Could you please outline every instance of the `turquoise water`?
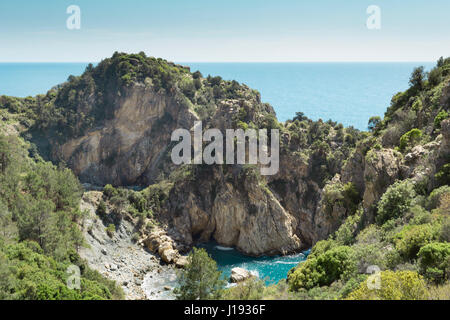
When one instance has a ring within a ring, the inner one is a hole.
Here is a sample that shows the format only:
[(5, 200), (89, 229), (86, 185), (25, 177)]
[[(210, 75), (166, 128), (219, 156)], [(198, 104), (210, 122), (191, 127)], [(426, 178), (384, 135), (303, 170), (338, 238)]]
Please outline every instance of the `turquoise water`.
[[(274, 108), (280, 121), (284, 121), (292, 118), (296, 112), (301, 111), (314, 120), (321, 118), (325, 120), (330, 119), (365, 130), (369, 118), (374, 115), (382, 116), (389, 105), (391, 97), (397, 92), (407, 89), (409, 77), (413, 68), (419, 65), (423, 65), (429, 70), (434, 63), (422, 63), (415, 63), (181, 63), (191, 67), (192, 71), (199, 70), (205, 75), (219, 75), (228, 80), (234, 79), (260, 91), (263, 101), (271, 104)], [(0, 94), (23, 97), (47, 92), (52, 87), (67, 80), (69, 75), (80, 75), (88, 63), (0, 63)]]
[(204, 248), (217, 263), (219, 268), (223, 273), (224, 276), (227, 280), (231, 274), (231, 268), (240, 267), (250, 271), (254, 274), (265, 280), (267, 284), (276, 283), (282, 279), (286, 279), (289, 270), (294, 267), (300, 262), (305, 260), (309, 251), (309, 250), (299, 254), (284, 256), (260, 257), (256, 258), (243, 255), (233, 248), (228, 248), (222, 247), (213, 242), (203, 244), (198, 246)]
[(66, 81), (70, 75), (81, 75), (84, 71), (88, 63), (0, 63), (0, 95), (6, 95), (20, 97), (33, 96), (39, 94), (44, 94), (53, 87)]

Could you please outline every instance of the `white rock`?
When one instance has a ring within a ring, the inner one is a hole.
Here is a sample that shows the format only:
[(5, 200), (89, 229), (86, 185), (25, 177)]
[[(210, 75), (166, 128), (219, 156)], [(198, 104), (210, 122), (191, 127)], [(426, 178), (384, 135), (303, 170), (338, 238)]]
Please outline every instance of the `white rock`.
[(244, 281), (254, 276), (247, 270), (242, 268), (236, 267), (238, 268), (233, 268), (231, 271), (231, 275), (230, 280), (232, 283), (236, 283)]

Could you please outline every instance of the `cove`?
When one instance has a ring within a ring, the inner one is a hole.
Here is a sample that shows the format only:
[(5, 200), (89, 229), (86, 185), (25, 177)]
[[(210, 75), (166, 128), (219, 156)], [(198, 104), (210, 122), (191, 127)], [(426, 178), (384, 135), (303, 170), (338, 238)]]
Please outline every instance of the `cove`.
[(261, 279), (265, 280), (266, 285), (274, 284), (287, 277), (288, 272), (300, 262), (305, 260), (310, 251), (309, 249), (301, 253), (284, 256), (271, 256), (253, 257), (247, 256), (232, 248), (226, 248), (221, 246), (214, 242), (209, 242), (207, 243), (197, 245), (198, 248), (204, 248), (208, 253), (217, 263), (219, 270), (223, 272), (224, 278), (229, 279), (232, 269), (236, 267), (240, 267), (250, 271)]

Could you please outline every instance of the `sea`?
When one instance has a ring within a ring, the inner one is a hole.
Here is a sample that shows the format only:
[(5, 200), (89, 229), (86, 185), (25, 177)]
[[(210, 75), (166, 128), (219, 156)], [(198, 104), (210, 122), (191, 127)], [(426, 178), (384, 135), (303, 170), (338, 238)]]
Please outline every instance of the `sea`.
[[(260, 91), (262, 101), (271, 103), (280, 121), (285, 121), (294, 117), (296, 112), (302, 112), (313, 120), (321, 119), (325, 121), (329, 119), (366, 131), (368, 121), (371, 116), (382, 116), (389, 105), (393, 95), (408, 88), (408, 81), (413, 68), (423, 65), (427, 71), (435, 65), (431, 62), (349, 63), (199, 63), (181, 62), (180, 64), (191, 67), (191, 71), (199, 70), (204, 75), (220, 76), (226, 80), (236, 80)], [(54, 86), (63, 82), (71, 75), (81, 75), (88, 63), (85, 63), (0, 63), (0, 95), (24, 97), (45, 93)], [(216, 261), (225, 278), (229, 276), (233, 267), (242, 267), (251, 271), (269, 284), (286, 278), (288, 271), (306, 258), (308, 252), (288, 256), (262, 257), (257, 258), (245, 256), (234, 249), (222, 247), (212, 242), (203, 246)]]

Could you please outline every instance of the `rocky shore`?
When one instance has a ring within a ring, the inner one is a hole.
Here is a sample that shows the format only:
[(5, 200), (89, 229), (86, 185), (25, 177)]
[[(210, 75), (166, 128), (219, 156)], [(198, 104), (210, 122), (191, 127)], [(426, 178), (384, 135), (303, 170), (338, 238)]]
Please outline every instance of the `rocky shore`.
[[(106, 228), (102, 221), (95, 213), (96, 204), (101, 196), (101, 192), (93, 192), (85, 193), (81, 202), (81, 209), (87, 212), (82, 228), (88, 247), (81, 248), (79, 252), (80, 256), (87, 261), (90, 267), (96, 270), (108, 278), (117, 282), (123, 289), (127, 300), (157, 299), (170, 298), (170, 291), (173, 287), (175, 272), (173, 267), (161, 263), (159, 257), (140, 245), (133, 242), (132, 237), (135, 228), (131, 222), (123, 220), (118, 228), (112, 236), (108, 235)], [(147, 283), (144, 291), (143, 286), (144, 281)]]

